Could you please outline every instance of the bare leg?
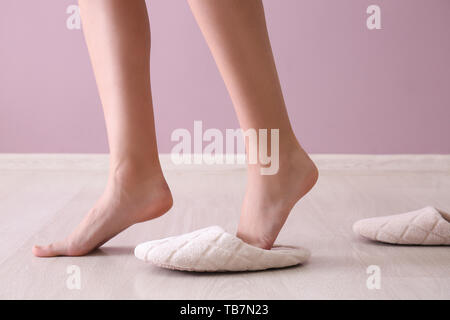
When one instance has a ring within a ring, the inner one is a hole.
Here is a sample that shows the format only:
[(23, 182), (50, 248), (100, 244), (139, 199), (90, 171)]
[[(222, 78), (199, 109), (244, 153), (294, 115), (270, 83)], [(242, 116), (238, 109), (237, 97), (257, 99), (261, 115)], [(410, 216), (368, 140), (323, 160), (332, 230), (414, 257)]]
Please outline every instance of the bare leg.
[(155, 133), (149, 71), (150, 33), (146, 6), (144, 0), (125, 1), (121, 0), (79, 0), (83, 24), (83, 28), (104, 110), (111, 156), (109, 179), (104, 193), (93, 208), (71, 235), (64, 240), (44, 247), (36, 246), (32, 249), (36, 256), (83, 255), (102, 245), (106, 241), (133, 224), (158, 217), (170, 209), (172, 202), (172, 197), (161, 170), (158, 155)]
[(313, 187), (318, 177), (318, 173), (316, 167), (298, 143), (290, 124), (283, 97), (267, 31), (262, 0), (188, 0), (190, 6), (214, 57), (232, 99), (242, 129), (279, 129), (280, 139), (280, 162), (278, 174), (272, 175), (260, 175), (260, 162), (255, 165), (248, 165), (248, 184), (237, 235), (245, 241), (261, 248), (270, 249), (295, 203)]

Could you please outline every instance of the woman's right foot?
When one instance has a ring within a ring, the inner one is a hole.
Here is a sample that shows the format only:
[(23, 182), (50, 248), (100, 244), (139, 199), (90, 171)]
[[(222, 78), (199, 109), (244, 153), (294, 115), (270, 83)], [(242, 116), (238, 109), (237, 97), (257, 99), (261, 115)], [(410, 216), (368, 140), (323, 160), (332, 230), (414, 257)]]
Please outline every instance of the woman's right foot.
[(293, 207), (304, 195), (310, 191), (315, 184), (318, 178), (318, 171), (315, 165), (303, 149), (295, 142), (292, 147), (285, 148), (290, 151), (280, 155), (279, 170), (275, 175), (261, 175), (259, 166), (255, 166), (249, 167), (247, 188), (243, 203), (241, 216), (238, 228), (237, 236), (247, 243), (265, 249), (271, 249), (278, 235)]
[(32, 251), (35, 256), (42, 257), (65, 256), (79, 256), (87, 254), (100, 246), (113, 237), (133, 224), (157, 218), (167, 212), (171, 207), (173, 202), (170, 190), (161, 172), (143, 177), (142, 173), (132, 174), (123, 172), (119, 175), (113, 173), (104, 193), (95, 205), (75, 230), (64, 240), (45, 246), (34, 246)]

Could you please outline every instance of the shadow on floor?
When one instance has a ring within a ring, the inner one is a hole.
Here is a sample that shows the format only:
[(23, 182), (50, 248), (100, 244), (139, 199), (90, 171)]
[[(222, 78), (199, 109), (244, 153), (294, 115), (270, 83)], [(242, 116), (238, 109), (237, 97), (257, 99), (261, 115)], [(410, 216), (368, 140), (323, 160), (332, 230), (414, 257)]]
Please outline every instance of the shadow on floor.
[(155, 274), (173, 277), (186, 277), (186, 276), (203, 278), (216, 277), (230, 277), (238, 275), (257, 275), (263, 274), (267, 275), (270, 274), (274, 274), (282, 272), (297, 272), (301, 269), (305, 267), (308, 263), (307, 262), (302, 265), (299, 265), (281, 268), (275, 269), (270, 269), (254, 271), (239, 271), (231, 272), (227, 271), (221, 272), (197, 272), (167, 269), (151, 265), (151, 268), (149, 268), (151, 274)]
[(134, 256), (134, 247), (132, 246), (107, 246), (96, 249), (87, 256)]

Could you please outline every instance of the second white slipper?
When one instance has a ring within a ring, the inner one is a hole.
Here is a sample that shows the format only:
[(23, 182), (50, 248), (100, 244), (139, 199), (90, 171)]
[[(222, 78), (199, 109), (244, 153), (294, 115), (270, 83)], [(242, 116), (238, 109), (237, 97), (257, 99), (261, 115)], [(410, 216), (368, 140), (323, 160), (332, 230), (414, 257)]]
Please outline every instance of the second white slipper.
[(430, 206), (419, 210), (395, 215), (380, 217), (369, 218), (358, 221), (352, 226), (355, 233), (369, 239), (382, 242), (394, 244), (425, 245), (450, 245), (450, 215), (441, 212)]
[(270, 251), (249, 245), (237, 237), (226, 232), (220, 226), (213, 226), (182, 235), (143, 243), (138, 245), (135, 249), (135, 256), (139, 259), (151, 263), (160, 267), (185, 271), (206, 272), (241, 271), (250, 271), (287, 267), (303, 263), (309, 258), (310, 254), (306, 248), (275, 246)]

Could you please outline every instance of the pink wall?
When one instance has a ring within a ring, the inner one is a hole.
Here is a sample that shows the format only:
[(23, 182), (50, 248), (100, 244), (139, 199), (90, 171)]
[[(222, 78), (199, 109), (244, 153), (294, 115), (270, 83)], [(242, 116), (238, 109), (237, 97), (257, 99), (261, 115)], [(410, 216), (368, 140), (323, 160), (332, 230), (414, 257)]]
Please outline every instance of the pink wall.
[[(270, 33), (290, 115), (298, 137), (308, 151), (316, 153), (450, 153), (450, 36), (449, 32), (450, 0), (266, 0), (265, 4)], [(76, 0), (21, 1), (17, 0), (1, 0), (0, 6), (0, 152), (107, 152), (107, 144), (101, 109), (82, 32), (66, 29), (66, 8)], [(175, 128), (192, 128), (194, 120), (203, 120), (205, 127), (234, 128), (238, 125), (229, 99), (211, 56), (185, 1), (151, 0), (149, 4), (153, 38), (152, 73), (157, 132), (161, 152), (169, 152), (173, 145), (169, 136)], [(368, 30), (366, 26), (366, 9), (371, 3), (381, 6), (382, 30)]]

